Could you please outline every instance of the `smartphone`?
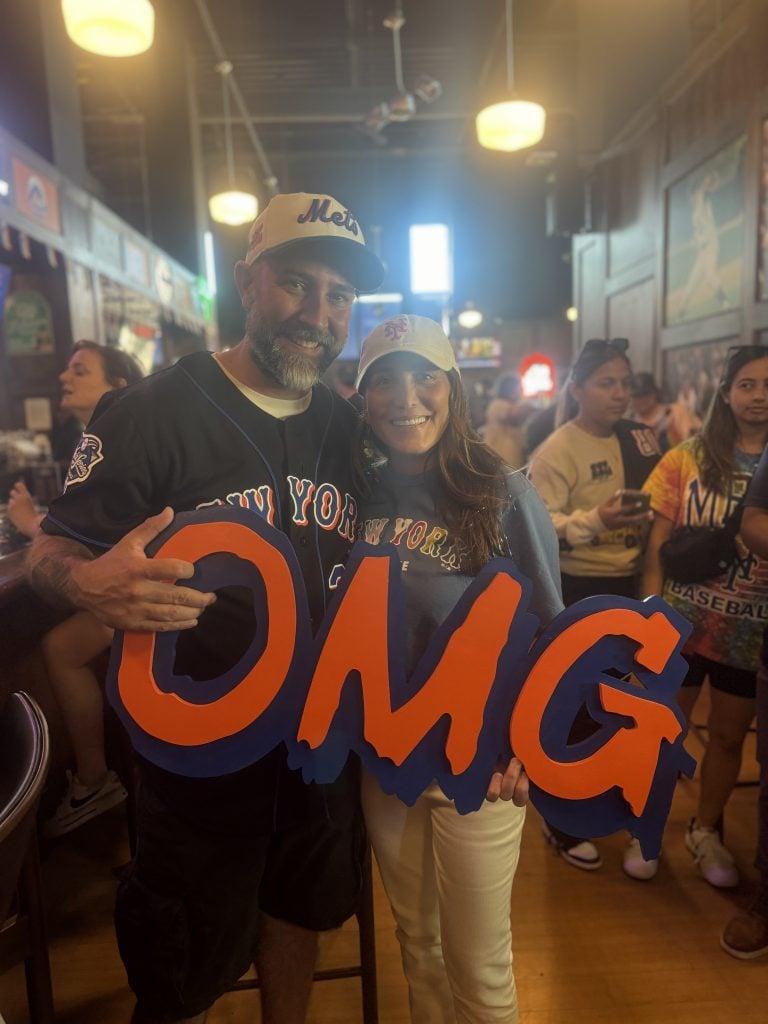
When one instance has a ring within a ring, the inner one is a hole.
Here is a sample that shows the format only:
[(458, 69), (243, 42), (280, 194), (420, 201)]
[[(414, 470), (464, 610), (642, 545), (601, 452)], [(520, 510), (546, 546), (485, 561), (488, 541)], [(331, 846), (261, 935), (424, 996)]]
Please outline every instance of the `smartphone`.
[(650, 495), (643, 491), (631, 489), (626, 489), (621, 492), (621, 506), (628, 511), (636, 513), (647, 511), (650, 507)]

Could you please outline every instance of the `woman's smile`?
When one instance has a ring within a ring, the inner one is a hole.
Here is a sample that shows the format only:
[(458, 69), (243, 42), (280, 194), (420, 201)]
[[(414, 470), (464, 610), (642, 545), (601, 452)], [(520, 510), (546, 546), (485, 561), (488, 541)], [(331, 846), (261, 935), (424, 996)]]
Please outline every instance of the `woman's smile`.
[(422, 357), (411, 353), (391, 353), (377, 361), (365, 378), (366, 420), (373, 433), (388, 450), (392, 467), (399, 472), (413, 474), (423, 472), (428, 453), (435, 448), (447, 427), (449, 416), (450, 381), (447, 374)]

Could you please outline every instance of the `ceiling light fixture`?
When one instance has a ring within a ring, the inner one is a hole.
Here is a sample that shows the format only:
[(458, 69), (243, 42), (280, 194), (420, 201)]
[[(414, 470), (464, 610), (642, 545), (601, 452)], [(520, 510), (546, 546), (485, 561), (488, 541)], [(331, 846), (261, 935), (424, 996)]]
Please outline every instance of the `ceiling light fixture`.
[(506, 54), (508, 99), (491, 105), (480, 111), (476, 118), (477, 141), (485, 148), (510, 152), (529, 147), (540, 141), (544, 133), (546, 117), (544, 108), (538, 103), (517, 99), (514, 88), (512, 21), (512, 0), (506, 0)]
[(226, 187), (209, 197), (209, 210), (212, 220), (231, 226), (239, 226), (254, 220), (258, 211), (258, 201), (256, 196), (245, 187), (239, 189), (235, 174), (232, 140), (229, 97), (229, 77), (233, 69), (231, 62), (224, 60), (216, 65), (215, 70), (221, 75), (226, 157)]
[(137, 55), (145, 51), (151, 46), (154, 36), (154, 9), (150, 0), (62, 0), (62, 9), (66, 30), (72, 41), (85, 50), (101, 55), (115, 57), (125, 57)]
[(457, 321), (462, 328), (470, 330), (477, 328), (483, 321), (483, 315), (481, 311), (476, 308), (473, 302), (467, 301), (463, 310), (460, 311), (457, 317)]

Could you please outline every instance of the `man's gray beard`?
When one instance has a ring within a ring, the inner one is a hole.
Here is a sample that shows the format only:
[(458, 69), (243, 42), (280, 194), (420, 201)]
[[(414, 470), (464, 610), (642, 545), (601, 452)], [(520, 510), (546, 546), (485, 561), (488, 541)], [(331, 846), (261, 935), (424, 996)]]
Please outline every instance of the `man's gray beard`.
[[(284, 325), (268, 326), (256, 310), (251, 310), (247, 318), (246, 331), (250, 355), (256, 365), (276, 382), (287, 389), (305, 392), (313, 387), (338, 354), (339, 348), (338, 342), (330, 333), (308, 329), (286, 329)], [(280, 336), (284, 336), (297, 340), (308, 340), (317, 342), (323, 347), (320, 359), (286, 351), (274, 340)]]

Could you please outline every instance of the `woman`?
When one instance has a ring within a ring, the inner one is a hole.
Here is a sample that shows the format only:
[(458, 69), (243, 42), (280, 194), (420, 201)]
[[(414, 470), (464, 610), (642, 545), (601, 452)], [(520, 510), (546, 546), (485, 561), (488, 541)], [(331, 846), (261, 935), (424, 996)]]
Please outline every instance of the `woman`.
[(756, 672), (765, 621), (758, 617), (768, 598), (768, 563), (741, 547), (741, 557), (721, 576), (686, 585), (665, 577), (661, 547), (678, 526), (721, 526), (745, 493), (768, 439), (768, 349), (756, 345), (731, 349), (700, 435), (668, 451), (645, 484), (655, 514), (646, 554), (642, 588), (645, 595), (658, 594), (692, 623), (693, 630), (683, 651), (690, 667), (679, 696), (685, 715), (689, 718), (704, 679), (709, 678), (711, 703), (708, 724), (708, 743), (701, 766), (699, 806), (685, 836), (686, 844), (707, 881), (715, 887), (734, 887), (740, 878), (732, 857), (722, 842), (717, 827), (739, 774), (744, 739), (755, 713)]
[[(43, 638), (42, 647), (48, 675), (62, 713), (75, 756), (75, 773), (68, 772), (68, 786), (61, 803), (43, 828), (45, 836), (52, 837), (69, 831), (125, 799), (126, 792), (115, 772), (108, 769), (105, 758), (102, 695), (98, 682), (88, 663), (112, 643), (113, 631), (86, 612), (78, 612), (58, 625)], [(143, 374), (137, 362), (128, 353), (89, 341), (80, 341), (75, 345), (67, 366), (59, 378), (62, 385), (61, 409), (75, 416), (85, 427), (104, 394), (124, 388), (142, 378)], [(32, 538), (37, 532), (43, 515), (36, 512), (30, 493), (21, 480), (14, 485), (9, 502), (9, 515), (17, 529)]]
[[(89, 421), (101, 397), (107, 392), (125, 387), (141, 379), (143, 375), (141, 368), (132, 356), (118, 349), (100, 345), (95, 342), (84, 340), (75, 344), (66, 368), (59, 376), (62, 388), (59, 410), (79, 421), (81, 431)], [(8, 517), (18, 531), (31, 539), (37, 532), (45, 513), (38, 513), (34, 505), (34, 500), (22, 479), (14, 484), (9, 496)]]
[[(484, 564), (497, 554), (508, 555), (534, 584), (531, 610), (546, 624), (560, 609), (556, 542), (546, 511), (522, 474), (504, 472), (500, 459), (476, 438), (469, 424), (466, 401), (450, 343), (437, 323), (419, 316), (398, 316), (380, 325), (363, 343), (357, 385), (364, 398), (365, 433), (356, 456), (363, 492), (363, 537), (377, 543), (393, 542), (401, 556), (407, 604), (407, 665), (411, 673), (435, 630)], [(418, 1024), (517, 1022), (517, 1001), (511, 963), (510, 899), (525, 809), (510, 802), (486, 802), (480, 810), (462, 817), (434, 783), (410, 807), (383, 792), (373, 777), (364, 778), (363, 803), (371, 840), (395, 918), (409, 990), (412, 1020)], [(443, 542), (420, 546), (398, 541), (410, 523), (423, 524)]]
[[(624, 419), (630, 400), (632, 377), (626, 339), (594, 339), (587, 341), (572, 366), (563, 396), (563, 424), (544, 441), (532, 458), (529, 474), (550, 514), (560, 543), (560, 560), (563, 597), (566, 606), (587, 597), (602, 594), (636, 597), (643, 545), (650, 515), (638, 491), (661, 454), (653, 431), (647, 426)], [(600, 854), (592, 841), (565, 833), (544, 823), (545, 837), (569, 864), (587, 871), (601, 866)], [(624, 858), (624, 869), (635, 877), (645, 877), (649, 869), (641, 858), (638, 840), (632, 840)], [(571, 743), (587, 738), (597, 728), (584, 710), (577, 718), (570, 736)]]

